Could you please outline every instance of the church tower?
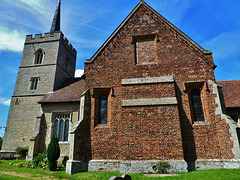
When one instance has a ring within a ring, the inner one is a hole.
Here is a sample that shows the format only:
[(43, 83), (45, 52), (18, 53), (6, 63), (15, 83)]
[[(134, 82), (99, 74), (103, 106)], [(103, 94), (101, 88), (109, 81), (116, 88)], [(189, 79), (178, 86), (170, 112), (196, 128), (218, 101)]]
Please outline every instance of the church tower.
[(14, 152), (17, 147), (28, 147), (30, 142), (35, 139), (36, 139), (39, 133), (39, 129), (42, 116), (41, 105), (38, 103), (46, 93), (54, 91), (61, 83), (66, 78), (72, 78), (74, 77), (76, 61), (76, 51), (64, 36), (60, 29), (60, 11), (61, 3), (59, 0), (55, 13), (50, 32), (43, 35), (41, 34), (36, 34), (34, 38), (32, 35), (27, 35), (26, 38), (20, 66), (18, 72), (17, 78), (8, 116), (7, 124), (3, 142), (2, 150), (6, 152)]

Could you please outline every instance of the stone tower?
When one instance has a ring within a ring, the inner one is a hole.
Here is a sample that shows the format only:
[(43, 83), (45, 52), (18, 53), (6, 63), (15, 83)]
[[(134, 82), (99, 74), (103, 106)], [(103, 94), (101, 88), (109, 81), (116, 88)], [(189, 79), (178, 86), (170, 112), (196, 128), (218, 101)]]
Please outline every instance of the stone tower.
[(60, 3), (59, 1), (54, 16), (50, 33), (45, 33), (43, 37), (42, 34), (36, 34), (34, 38), (32, 35), (27, 35), (26, 38), (20, 66), (18, 72), (14, 93), (12, 97), (3, 143), (2, 150), (6, 152), (14, 152), (17, 147), (25, 147), (29, 146), (29, 142), (34, 141), (38, 135), (42, 116), (41, 106), (38, 102), (46, 93), (54, 91), (65, 78), (72, 78), (74, 77), (76, 61), (76, 51), (64, 36), (60, 30)]

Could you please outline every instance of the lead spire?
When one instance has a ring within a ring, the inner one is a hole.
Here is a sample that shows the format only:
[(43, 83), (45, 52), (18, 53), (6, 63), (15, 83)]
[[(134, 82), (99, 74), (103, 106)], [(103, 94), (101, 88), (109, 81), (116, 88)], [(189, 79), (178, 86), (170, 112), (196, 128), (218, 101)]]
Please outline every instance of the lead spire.
[(53, 19), (51, 28), (50, 33), (53, 34), (54, 34), (55, 31), (60, 31), (60, 14), (61, 0), (58, 0), (58, 5), (57, 5)]

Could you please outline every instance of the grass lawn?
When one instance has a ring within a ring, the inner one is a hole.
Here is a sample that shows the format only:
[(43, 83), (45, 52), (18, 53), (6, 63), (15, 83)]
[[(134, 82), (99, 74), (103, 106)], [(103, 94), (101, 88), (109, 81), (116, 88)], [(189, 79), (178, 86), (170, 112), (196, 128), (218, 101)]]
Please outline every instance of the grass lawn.
[[(64, 170), (60, 171), (52, 172), (48, 170), (27, 168), (26, 166), (22, 167), (19, 167), (19, 164), (26, 164), (28, 161), (16, 160), (8, 161), (1, 161), (0, 166), (0, 180), (11, 179), (15, 180), (22, 179), (50, 179), (48, 180), (57, 179), (73, 179), (97, 180), (107, 180), (113, 176), (121, 176), (120, 172), (87, 172), (79, 173), (72, 175), (67, 175)], [(222, 169), (220, 170), (197, 171), (186, 173), (178, 173), (178, 176), (170, 177), (144, 177), (144, 173), (134, 174), (130, 174), (133, 180), (152, 180), (161, 179), (165, 180), (170, 179), (170, 180), (175, 179), (183, 180), (187, 179), (194, 180), (205, 180), (210, 179), (208, 180), (221, 179), (227, 179), (225, 180), (233, 179), (240, 180), (240, 169)], [(9, 165), (11, 163), (14, 165)]]

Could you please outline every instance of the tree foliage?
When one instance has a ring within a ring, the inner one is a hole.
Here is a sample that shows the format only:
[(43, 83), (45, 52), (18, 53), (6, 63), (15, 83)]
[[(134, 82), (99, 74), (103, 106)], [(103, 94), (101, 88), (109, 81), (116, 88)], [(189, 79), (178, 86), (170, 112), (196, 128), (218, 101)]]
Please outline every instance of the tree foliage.
[(60, 155), (60, 149), (58, 141), (58, 138), (54, 137), (51, 140), (49, 146), (48, 144), (47, 155), (48, 163), (48, 167), (50, 171), (56, 171), (57, 169), (57, 161)]
[(15, 151), (15, 154), (19, 155), (19, 159), (25, 159), (27, 154), (28, 154), (28, 147), (17, 147)]

